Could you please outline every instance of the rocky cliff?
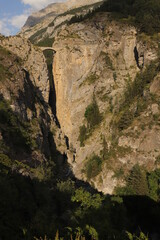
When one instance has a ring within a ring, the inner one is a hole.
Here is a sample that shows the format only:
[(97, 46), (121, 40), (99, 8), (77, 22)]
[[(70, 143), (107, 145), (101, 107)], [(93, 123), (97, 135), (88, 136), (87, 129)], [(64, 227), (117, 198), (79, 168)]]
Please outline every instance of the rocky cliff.
[(100, 4), (101, 4), (102, 0), (85, 0), (79, 1), (73, 0), (69, 0), (64, 2), (51, 4), (47, 7), (38, 12), (34, 13), (30, 16), (29, 17), (21, 31), (20, 34), (21, 35), (25, 37), (30, 39), (32, 42), (36, 43), (40, 43), (45, 41), (49, 39), (52, 40), (57, 33), (59, 29), (60, 29), (67, 24), (67, 23), (72, 17), (76, 15), (85, 14), (90, 10), (94, 9), (96, 7)]
[[(124, 184), (123, 180), (126, 173), (137, 163), (153, 170), (156, 166), (155, 162), (160, 153), (159, 118), (159, 108), (158, 95), (153, 93), (153, 86), (159, 82), (157, 74), (153, 80), (151, 85), (144, 88), (143, 95), (143, 101), (147, 101), (147, 105), (133, 120), (129, 125), (117, 131), (119, 119), (123, 113), (124, 109), (119, 113), (119, 110), (123, 101), (126, 89), (128, 85), (134, 82), (137, 75), (143, 72), (149, 65), (153, 61), (157, 60), (157, 47), (149, 43), (145, 43), (137, 37), (137, 32), (135, 28), (115, 21), (110, 21), (108, 15), (100, 13), (91, 19), (78, 23), (73, 24), (67, 27), (59, 33), (54, 42), (53, 47), (56, 51), (54, 59), (53, 70), (57, 101), (57, 116), (62, 129), (68, 140), (68, 152), (67, 150), (68, 161), (73, 165), (73, 171), (78, 178), (87, 179), (87, 166), (91, 168), (89, 171), (94, 172), (98, 165), (92, 166), (86, 165), (90, 160), (94, 160), (94, 155), (103, 158), (102, 154), (104, 147), (104, 138), (107, 146), (107, 152), (98, 175), (93, 174), (94, 177), (88, 180), (100, 190), (106, 193), (112, 193), (116, 184)], [(88, 128), (86, 113), (87, 107), (93, 103), (93, 95), (96, 100), (102, 119), (100, 123), (92, 129), (86, 138), (83, 144), (80, 144), (80, 129), (83, 124)], [(132, 103), (136, 109), (139, 101)], [(150, 100), (152, 94), (156, 97)], [(124, 173), (119, 177), (120, 171)], [(115, 118), (117, 123), (113, 124)], [(131, 114), (128, 108), (128, 115)]]
[[(63, 160), (63, 157), (60, 156), (56, 150), (55, 141), (59, 144), (58, 136), (62, 133), (57, 128), (54, 117), (52, 113), (52, 108), (49, 103), (50, 87), (49, 78), (46, 60), (42, 50), (34, 46), (26, 39), (19, 37), (12, 37), (6, 38), (1, 35), (0, 42), (0, 57), (1, 61), (0, 66), (0, 161), (11, 161), (11, 163), (15, 169), (24, 175), (28, 175), (31, 177), (47, 178), (47, 174), (44, 172), (43, 165), (45, 169), (46, 164), (50, 161), (53, 163), (56, 159)], [(64, 143), (61, 139), (61, 145)], [(53, 139), (53, 135), (55, 135), (55, 139)]]
[[(36, 92), (38, 102), (34, 101), (35, 110), (22, 103), (26, 98), (21, 101), (21, 107), (17, 101), (18, 93), (22, 89), (17, 88), (14, 98), (11, 97), (10, 90), (3, 86), (2, 91), (3, 97), (12, 102), (11, 106), (13, 110), (32, 122), (36, 114), (37, 121), (42, 118), (42, 112), (46, 114), (44, 119), (46, 132), (42, 130), (41, 125), (37, 124), (36, 136), (40, 130), (42, 143), (37, 142), (38, 146), (48, 146), (46, 136), (54, 128), (54, 139), (58, 149), (62, 154), (66, 155), (76, 177), (87, 181), (100, 191), (112, 194), (117, 186), (125, 186), (125, 178), (134, 165), (138, 164), (148, 170), (153, 170), (159, 166), (160, 146), (160, 134), (159, 119), (160, 115), (159, 102), (159, 51), (157, 39), (142, 34), (133, 26), (123, 21), (117, 21), (105, 12), (98, 12), (94, 14), (89, 13), (102, 3), (95, 1), (82, 2), (77, 5), (74, 0), (66, 3), (54, 4), (30, 17), (19, 36), (8, 38), (1, 38), (0, 44), (8, 50), (20, 57), (23, 64), (24, 79), (29, 79)], [(53, 87), (55, 91), (51, 91), (46, 61), (43, 53), (44, 49), (39, 46), (51, 46), (49, 52), (54, 50), (53, 65)], [(52, 93), (55, 100), (49, 106), (49, 99)], [(32, 45), (28, 38), (38, 46)], [(76, 15), (74, 22), (72, 17)]]

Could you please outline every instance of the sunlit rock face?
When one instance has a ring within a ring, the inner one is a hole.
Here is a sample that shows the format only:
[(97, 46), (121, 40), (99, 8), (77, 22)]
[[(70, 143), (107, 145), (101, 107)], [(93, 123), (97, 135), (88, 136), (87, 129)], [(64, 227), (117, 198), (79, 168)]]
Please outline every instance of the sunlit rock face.
[[(97, 14), (93, 19), (71, 25), (61, 30), (55, 40), (53, 47), (56, 52), (53, 65), (53, 70), (57, 102), (57, 117), (60, 123), (62, 131), (68, 138), (69, 144), (69, 149), (67, 150), (68, 160), (71, 164), (76, 177), (86, 179), (84, 172), (87, 160), (95, 154), (99, 155), (103, 148), (102, 139), (104, 135), (107, 140), (108, 146), (112, 145), (111, 139), (112, 133), (111, 122), (123, 98), (123, 92), (125, 91), (128, 81), (133, 81), (137, 73), (141, 72), (141, 67), (138, 66), (135, 55), (135, 46), (137, 50), (138, 56), (140, 58), (143, 51), (143, 69), (153, 60), (156, 59), (156, 50), (147, 45), (137, 39), (137, 30), (133, 27), (119, 24), (115, 21), (109, 21), (107, 14)], [(106, 193), (112, 193), (117, 184), (124, 184), (123, 179), (119, 180), (114, 177), (116, 169), (123, 168), (126, 172), (136, 163), (143, 165), (149, 168), (154, 168), (154, 162), (159, 153), (159, 149), (160, 143), (158, 134), (154, 142), (157, 126), (153, 126), (153, 129), (146, 129), (143, 131), (140, 126), (140, 121), (144, 121), (146, 115), (148, 115), (159, 112), (159, 107), (151, 104), (146, 111), (141, 114), (139, 122), (125, 130), (124, 135), (119, 137), (118, 143), (119, 149), (122, 153), (117, 151), (117, 155), (115, 159), (111, 158), (111, 163), (104, 162), (101, 173), (95, 178), (90, 180), (98, 189)], [(95, 128), (91, 135), (85, 142), (84, 147), (80, 146), (79, 136), (80, 126), (87, 123), (84, 116), (87, 106), (92, 103), (93, 96), (95, 96), (99, 109), (103, 116), (101, 124)], [(132, 131), (139, 131), (139, 137), (133, 136)], [(109, 109), (112, 105), (114, 109), (111, 113)], [(150, 91), (154, 91), (153, 83)], [(96, 76), (92, 82), (91, 77)], [(140, 65), (142, 59), (138, 59)]]
[[(124, 100), (128, 101), (130, 97), (125, 99), (126, 90), (132, 86), (136, 76), (143, 75), (153, 61), (157, 60), (157, 45), (155, 42), (145, 41), (138, 36), (138, 32), (136, 28), (115, 20), (111, 20), (108, 13), (97, 13), (90, 18), (73, 24), (69, 24), (69, 20), (75, 15), (86, 14), (101, 2), (99, 1), (77, 1), (73, 0), (62, 3), (52, 4), (37, 13), (34, 13), (28, 20), (18, 36), (4, 39), (1, 39), (1, 43), (5, 48), (22, 58), (24, 71), (28, 72), (30, 81), (37, 90), (40, 101), (36, 107), (35, 115), (42, 120), (42, 112), (46, 110), (45, 124), (47, 130), (43, 132), (40, 124), (35, 133), (41, 132), (40, 143), (47, 143), (47, 135), (48, 128), (53, 130), (54, 140), (58, 149), (67, 159), (76, 177), (83, 180), (88, 181), (100, 191), (111, 194), (114, 193), (115, 186), (121, 186), (125, 185), (125, 177), (131, 168), (136, 164), (142, 165), (149, 170), (154, 170), (157, 166), (157, 160), (160, 154), (159, 100), (159, 73), (157, 72), (148, 84), (144, 88), (139, 100), (135, 98), (125, 114), (122, 130), (118, 130), (118, 123), (126, 109), (120, 109)], [(101, 122), (92, 129), (85, 140), (84, 144), (80, 144), (80, 127), (84, 126), (89, 130), (89, 125), (85, 116), (86, 110), (95, 100), (101, 116)], [(54, 114), (48, 103), (50, 95), (50, 87), (46, 62), (41, 45), (46, 45), (50, 40), (50, 47), (54, 53), (53, 60), (53, 84), (55, 89), (54, 102)], [(96, 154), (102, 161), (100, 171), (91, 178), (87, 177), (87, 164)], [(33, 111), (28, 108), (21, 111), (18, 103), (13, 102), (11, 106), (14, 111), (23, 112), (31, 121), (34, 116)], [(11, 99), (10, 94), (7, 90), (2, 92), (6, 99)], [(135, 116), (129, 124), (125, 126), (125, 121), (129, 121), (132, 112)], [(107, 158), (104, 153), (104, 148), (107, 148)], [(59, 123), (57, 127), (55, 123)]]

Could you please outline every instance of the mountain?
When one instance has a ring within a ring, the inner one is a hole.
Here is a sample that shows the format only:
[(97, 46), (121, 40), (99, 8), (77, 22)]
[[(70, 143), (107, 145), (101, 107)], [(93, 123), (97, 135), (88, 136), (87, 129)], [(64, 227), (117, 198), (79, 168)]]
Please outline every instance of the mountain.
[(86, 13), (88, 10), (93, 8), (103, 1), (101, 0), (83, 0), (79, 1), (73, 0), (68, 0), (68, 1), (61, 3), (55, 3), (51, 4), (47, 7), (38, 12), (33, 13), (28, 19), (25, 24), (21, 31), (22, 35), (28, 38), (32, 41), (39, 41), (47, 37), (51, 38), (53, 37), (51, 36), (55, 34), (55, 27), (57, 32), (58, 28), (65, 24), (67, 20), (71, 18), (76, 14)]
[[(142, 0), (129, 1), (123, 0), (120, 5), (118, 0), (112, 1), (79, 1), (71, 0), (66, 2), (51, 4), (44, 9), (30, 16), (21, 31), (17, 36), (8, 37), (0, 36), (0, 187), (2, 194), (0, 201), (0, 213), (3, 213), (0, 222), (0, 230), (3, 239), (45, 239), (49, 238), (64, 239), (159, 239), (159, 222), (160, 210), (159, 206), (160, 152), (160, 75), (159, 16), (160, 4), (155, 0), (146, 3)], [(11, 210), (15, 208), (13, 216)], [(152, 21), (153, 17), (152, 12), (156, 21)]]
[[(92, 184), (99, 190), (111, 194), (116, 186), (123, 186), (125, 177), (135, 164), (139, 164), (150, 170), (156, 169), (157, 163), (160, 154), (159, 129), (159, 116), (158, 85), (159, 74), (157, 65), (158, 57), (158, 42), (142, 34), (133, 24), (114, 18), (104, 11), (106, 3), (94, 3), (78, 8), (72, 9), (76, 1), (68, 1), (70, 2), (52, 5), (37, 13), (37, 16), (42, 14), (46, 17), (39, 23), (25, 31), (22, 30), (21, 35), (32, 34), (29, 38), (32, 42), (38, 46), (52, 46), (55, 52), (53, 63), (53, 70), (54, 84), (56, 96), (56, 117), (59, 121), (60, 127), (66, 140), (67, 149), (64, 150), (70, 164), (76, 177), (89, 181)], [(53, 12), (52, 8), (66, 5), (71, 9), (58, 15), (56, 18), (52, 17), (52, 22), (48, 15), (49, 11)], [(100, 158), (100, 163), (96, 163), (95, 157)], [(50, 21), (48, 26), (44, 25), (44, 21)], [(147, 74), (151, 74), (151, 79), (145, 78)], [(37, 32), (33, 33), (33, 28), (38, 28)], [(96, 122), (91, 118), (95, 118), (98, 113)], [(60, 19), (59, 25), (55, 22)]]

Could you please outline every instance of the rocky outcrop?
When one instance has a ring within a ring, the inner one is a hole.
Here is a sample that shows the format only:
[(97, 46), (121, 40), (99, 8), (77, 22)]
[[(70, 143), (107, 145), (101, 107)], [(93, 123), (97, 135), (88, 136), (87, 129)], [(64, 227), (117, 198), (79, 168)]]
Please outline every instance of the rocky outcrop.
[(13, 37), (5, 38), (4, 40), (3, 37), (0, 41), (0, 45), (2, 45), (7, 49), (15, 54), (21, 58), (23, 62), (23, 66), (25, 70), (29, 72), (30, 76), (30, 78), (34, 86), (38, 88), (43, 98), (42, 100), (45, 100), (48, 104), (49, 96), (49, 90), (50, 88), (49, 83), (48, 72), (45, 58), (41, 49), (32, 45), (27, 39), (15, 36)]
[(25, 31), (31, 27), (35, 26), (36, 24), (41, 23), (41, 22), (46, 20), (49, 21), (52, 17), (52, 20), (57, 16), (69, 10), (74, 8), (74, 9), (79, 7), (89, 5), (102, 1), (103, 0), (83, 0), (79, 1), (73, 0), (68, 0), (68, 1), (60, 3), (54, 3), (49, 5), (45, 8), (39, 11), (34, 13), (30, 16), (29, 17), (24, 26), (22, 29), (22, 32)]
[(46, 38), (53, 39), (60, 29), (67, 24), (67, 23), (73, 16), (78, 15), (83, 15), (87, 13), (88, 11), (93, 9), (97, 4), (101, 4), (102, 0), (85, 0), (79, 1), (73, 0), (69, 0), (61, 3), (57, 3), (51, 4), (47, 7), (38, 12), (32, 14), (28, 19), (26, 23), (20, 32), (20, 35), (24, 37), (29, 38), (32, 42), (37, 43), (41, 41)]
[[(145, 44), (137, 38), (137, 32), (134, 27), (128, 26), (109, 20), (106, 14), (98, 14), (90, 20), (87, 20), (80, 23), (72, 24), (61, 31), (56, 38), (53, 47), (56, 52), (54, 59), (53, 70), (57, 101), (57, 116), (61, 126), (62, 132), (68, 137), (69, 148), (67, 151), (68, 160), (72, 165), (76, 177), (86, 180), (85, 169), (86, 163), (93, 154), (100, 155), (103, 148), (102, 140), (103, 136), (107, 139), (108, 146), (112, 146), (112, 131), (111, 124), (114, 114), (118, 109), (128, 82), (132, 82), (137, 74), (151, 62), (156, 59), (156, 50), (149, 45)], [(147, 128), (144, 132), (138, 122), (134, 126), (139, 134), (136, 141), (134, 136), (129, 137), (121, 136), (118, 143), (117, 158), (110, 158), (111, 164), (103, 163), (102, 172), (95, 178), (90, 180), (98, 189), (106, 193), (112, 193), (115, 187), (118, 183), (124, 185), (123, 179), (116, 179), (115, 172), (122, 167), (126, 173), (133, 165), (137, 163), (153, 169), (156, 158), (160, 153), (159, 148), (160, 141), (158, 134), (154, 142), (156, 132), (159, 129), (155, 122), (152, 131)], [(94, 94), (100, 111), (103, 116), (103, 120), (99, 126), (93, 131), (91, 135), (85, 142), (85, 146), (80, 146), (79, 135), (79, 128), (84, 124), (86, 125), (84, 114), (87, 107), (92, 101)], [(153, 115), (153, 112), (148, 109), (153, 109), (152, 105), (140, 116), (143, 123), (146, 114)], [(124, 132), (124, 135), (130, 135), (131, 130), (129, 127), (128, 132)], [(157, 114), (159, 114), (159, 107), (156, 107)], [(137, 60), (135, 54), (135, 48), (137, 52)], [(154, 89), (152, 84), (151, 91)]]
[[(35, 48), (28, 40), (17, 37), (6, 38), (2, 37), (0, 43), (0, 57), (1, 61), (0, 66), (0, 148), (1, 160), (8, 157), (12, 160), (13, 164), (18, 171), (24, 175), (32, 177), (36, 174), (41, 174), (41, 170), (36, 170), (40, 165), (47, 164), (47, 162), (56, 159), (63, 160), (63, 156), (60, 155), (57, 150), (55, 144), (60, 145), (59, 149), (63, 152), (64, 145), (61, 131), (57, 128), (51, 107), (49, 105), (49, 86), (48, 73), (46, 61), (42, 52), (39, 48)], [(37, 177), (41, 179), (41, 175)]]
[[(20, 35), (24, 37), (1, 38), (0, 42), (5, 48), (21, 57), (24, 79), (34, 87), (34, 94), (39, 101), (33, 100), (33, 106), (29, 108), (30, 97), (26, 96), (18, 103), (19, 91), (25, 92), (24, 83), (17, 88), (13, 98), (9, 90), (2, 91), (5, 98), (11, 101), (11, 106), (14, 111), (26, 116), (23, 117), (31, 122), (36, 114), (36, 127), (34, 131), (34, 137), (40, 147), (39, 151), (50, 156), (50, 149), (45, 152), (49, 145), (49, 133), (53, 135), (58, 149), (69, 162), (76, 177), (88, 181), (102, 192), (112, 194), (115, 187), (125, 185), (125, 177), (135, 164), (139, 164), (150, 170), (156, 168), (160, 153), (160, 133), (159, 122), (160, 113), (158, 95), (159, 97), (159, 78), (157, 58), (157, 42), (151, 39), (147, 42), (137, 31), (135, 27), (111, 19), (108, 13), (96, 13), (89, 19), (78, 21), (73, 24), (66, 24), (69, 19), (76, 14), (86, 14), (90, 9), (95, 7), (94, 3), (98, 1), (88, 1), (89, 7), (83, 1), (77, 5), (77, 1), (72, 1), (65, 3), (52, 5), (36, 14), (30, 18)], [(48, 48), (54, 52), (53, 71), (55, 94), (52, 114), (48, 103), (50, 91), (46, 61), (43, 53), (44, 47), (49, 38), (54, 40), (53, 46)], [(86, 111), (93, 102), (100, 119), (92, 128), (86, 117)], [(43, 48), (32, 45), (24, 36), (33, 40), (36, 44), (43, 39), (47, 41), (40, 44)], [(84, 131), (81, 137), (85, 137), (82, 145), (80, 137), (80, 130), (82, 126)], [(130, 93), (134, 86), (134, 97), (127, 95), (126, 88)], [(20, 102), (25, 103), (24, 99), (29, 99), (26, 104), (22, 104), (20, 109)], [(137, 90), (133, 83), (137, 79)], [(58, 15), (53, 11), (60, 8)], [(81, 8), (74, 9), (76, 3), (76, 7), (86, 5)], [(56, 125), (54, 119), (59, 123), (59, 129)], [(43, 125), (39, 124), (37, 119), (40, 119)], [(143, 84), (139, 79), (144, 80)], [(129, 102), (124, 104), (124, 100)], [(147, 71), (150, 66), (151, 70)]]

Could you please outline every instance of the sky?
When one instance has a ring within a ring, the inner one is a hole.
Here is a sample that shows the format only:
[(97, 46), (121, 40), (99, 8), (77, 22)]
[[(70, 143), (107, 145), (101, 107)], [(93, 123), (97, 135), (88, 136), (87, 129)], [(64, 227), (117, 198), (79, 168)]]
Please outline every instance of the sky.
[(0, 0), (0, 33), (7, 36), (11, 35), (15, 35), (20, 29), (24, 24), (28, 17), (31, 13), (39, 10), (45, 7), (49, 4), (51, 3), (64, 1), (66, 0)]

